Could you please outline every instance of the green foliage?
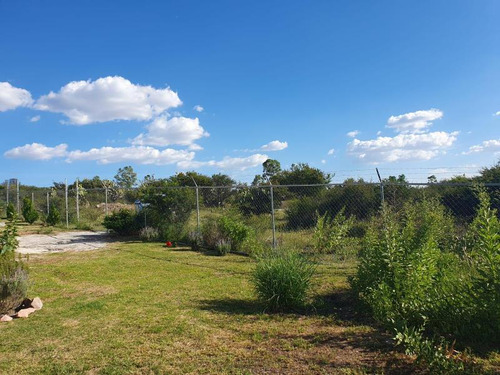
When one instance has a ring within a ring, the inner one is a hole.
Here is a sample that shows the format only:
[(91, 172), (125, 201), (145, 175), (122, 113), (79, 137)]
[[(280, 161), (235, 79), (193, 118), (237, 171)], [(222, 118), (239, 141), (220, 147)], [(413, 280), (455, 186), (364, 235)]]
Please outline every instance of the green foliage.
[(7, 205), (6, 212), (6, 216), (9, 220), (13, 218), (17, 215), (16, 210), (12, 202), (11, 202)]
[(7, 313), (18, 306), (26, 296), (28, 287), (28, 278), (27, 267), (21, 262), (15, 260), (15, 250), (18, 246), (16, 225), (15, 218), (9, 220), (0, 237), (0, 314)]
[(231, 243), (223, 239), (221, 239), (216, 245), (215, 249), (218, 255), (222, 256), (226, 255), (231, 251), (232, 245)]
[(49, 213), (46, 218), (45, 220), (48, 225), (53, 226), (60, 224), (61, 220), (61, 215), (58, 209), (53, 205), (50, 208)]
[[(293, 185), (316, 184), (322, 185), (323, 184), (328, 184), (331, 180), (332, 176), (329, 174), (324, 172), (317, 168), (311, 167), (305, 163), (300, 163), (296, 164), (292, 164), (291, 169), (283, 171), (276, 176), (276, 180), (282, 185)], [(310, 187), (306, 189), (299, 187), (289, 187), (288, 190), (293, 194), (297, 196), (314, 196), (324, 189), (324, 187)]]
[(224, 240), (230, 244), (231, 250), (235, 251), (239, 250), (242, 244), (249, 236), (251, 231), (249, 227), (239, 220), (233, 217), (223, 216), (218, 219), (217, 223), (221, 234)]
[(103, 223), (104, 227), (111, 230), (120, 235), (132, 235), (137, 234), (139, 230), (139, 226), (136, 213), (132, 211), (124, 209), (122, 209), (117, 212), (115, 212), (110, 215), (105, 217)]
[(262, 164), (263, 168), (263, 177), (267, 180), (273, 182), (274, 180), (274, 176), (277, 176), (281, 171), (281, 165), (279, 161), (274, 159), (268, 159)]
[(315, 271), (315, 264), (297, 252), (280, 250), (272, 252), (260, 258), (253, 273), (252, 280), (256, 293), (260, 300), (266, 305), (266, 309), (270, 311), (289, 311), (298, 308), (303, 307), (306, 301), (312, 278)]
[(352, 216), (348, 218), (344, 215), (344, 209), (343, 209), (332, 218), (329, 217), (327, 213), (326, 213), (321, 216), (318, 215), (317, 223), (314, 232), (313, 238), (315, 251), (319, 253), (337, 253), (343, 250), (343, 249), (347, 244), (348, 235), (354, 224), (354, 219)]
[(23, 200), (22, 214), (24, 218), (24, 220), (30, 224), (33, 224), (39, 218), (39, 214), (33, 206), (32, 200), (26, 197)]
[(136, 174), (131, 166), (126, 166), (122, 168), (119, 168), (117, 173), (114, 178), (116, 182), (117, 185), (121, 188), (129, 189), (133, 187), (137, 182), (137, 174)]

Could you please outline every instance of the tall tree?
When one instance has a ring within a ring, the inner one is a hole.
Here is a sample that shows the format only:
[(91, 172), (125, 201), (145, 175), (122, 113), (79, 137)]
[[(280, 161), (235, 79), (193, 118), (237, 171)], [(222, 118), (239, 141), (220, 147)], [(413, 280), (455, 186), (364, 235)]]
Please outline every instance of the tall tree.
[(263, 176), (264, 178), (269, 180), (272, 182), (273, 177), (277, 175), (281, 172), (281, 165), (279, 161), (274, 159), (268, 159), (262, 164), (263, 166)]
[(133, 166), (126, 166), (122, 168), (119, 168), (117, 173), (114, 177), (115, 180), (117, 185), (121, 188), (132, 188), (137, 182), (137, 175), (134, 171), (132, 167)]

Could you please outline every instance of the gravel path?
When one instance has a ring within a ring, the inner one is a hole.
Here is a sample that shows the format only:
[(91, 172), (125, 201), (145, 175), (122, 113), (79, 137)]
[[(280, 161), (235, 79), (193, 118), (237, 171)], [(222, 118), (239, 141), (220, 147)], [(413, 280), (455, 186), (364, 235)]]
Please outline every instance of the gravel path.
[(48, 235), (36, 234), (20, 236), (19, 238), (19, 246), (16, 252), (23, 254), (39, 254), (55, 252), (70, 251), (82, 251), (98, 249), (107, 246), (111, 241), (111, 237), (105, 232), (98, 232), (79, 231), (75, 232), (63, 232), (52, 235)]

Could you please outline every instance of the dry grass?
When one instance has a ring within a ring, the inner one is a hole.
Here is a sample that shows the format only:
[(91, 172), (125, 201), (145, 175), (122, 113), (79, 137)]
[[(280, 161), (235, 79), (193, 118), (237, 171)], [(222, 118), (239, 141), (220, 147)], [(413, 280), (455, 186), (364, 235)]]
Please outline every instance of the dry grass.
[(157, 244), (121, 243), (107, 249), (80, 253), (61, 253), (30, 259), (32, 281), (31, 296), (39, 295), (45, 302), (44, 308), (27, 319), (0, 324), (0, 373), (37, 374), (199, 374), (272, 374), (315, 374), (416, 373), (408, 358), (394, 351), (389, 337), (356, 314), (346, 288), (346, 279), (354, 270), (353, 263), (334, 263), (329, 260), (319, 266), (310, 307), (306, 310), (292, 314), (271, 315), (262, 313), (263, 307), (256, 302), (248, 279), (254, 263), (250, 258), (237, 256), (215, 257), (180, 249), (168, 250)]

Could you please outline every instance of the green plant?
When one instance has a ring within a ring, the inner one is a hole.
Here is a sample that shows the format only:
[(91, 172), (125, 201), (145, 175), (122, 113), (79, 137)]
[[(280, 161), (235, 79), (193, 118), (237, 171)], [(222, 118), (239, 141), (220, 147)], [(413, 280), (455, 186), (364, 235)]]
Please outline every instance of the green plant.
[(22, 214), (24, 218), (24, 220), (30, 224), (33, 224), (39, 217), (39, 215), (35, 208), (34, 209), (33, 203), (30, 198), (25, 197), (23, 200)]
[(9, 253), (14, 253), (15, 249), (17, 249), (18, 245), (17, 235), (16, 218), (15, 213), (7, 222), (5, 227), (0, 237), (0, 256), (4, 256)]
[(215, 249), (218, 255), (223, 256), (228, 254), (231, 250), (231, 243), (226, 241), (222, 239), (221, 241), (220, 239), (216, 245)]
[(149, 227), (143, 227), (139, 232), (139, 238), (144, 242), (153, 242), (158, 241), (160, 236), (157, 228)]
[(260, 258), (253, 273), (252, 280), (257, 296), (266, 306), (269, 311), (287, 311), (304, 306), (315, 269), (315, 264), (297, 252), (280, 250), (268, 254)]
[(350, 231), (354, 224), (354, 218), (352, 217), (346, 218), (344, 214), (344, 208), (332, 219), (326, 213), (318, 218), (313, 237), (315, 251), (321, 253), (338, 253), (346, 246), (347, 238)]
[(12, 219), (16, 214), (16, 210), (12, 202), (10, 202), (7, 206), (6, 211), (6, 215), (7, 219)]
[(242, 244), (249, 236), (251, 231), (249, 227), (239, 220), (228, 216), (223, 216), (218, 219), (217, 223), (220, 232), (224, 240), (229, 243), (231, 250), (235, 251), (239, 250)]
[(51, 206), (49, 212), (49, 213), (46, 218), (46, 223), (50, 226), (55, 226), (61, 223), (61, 215), (59, 211), (55, 206)]
[(115, 232), (120, 235), (133, 235), (138, 233), (139, 229), (139, 225), (137, 221), (137, 216), (135, 212), (125, 209), (121, 209), (117, 212), (115, 212), (110, 215), (105, 217), (103, 223), (104, 227)]

